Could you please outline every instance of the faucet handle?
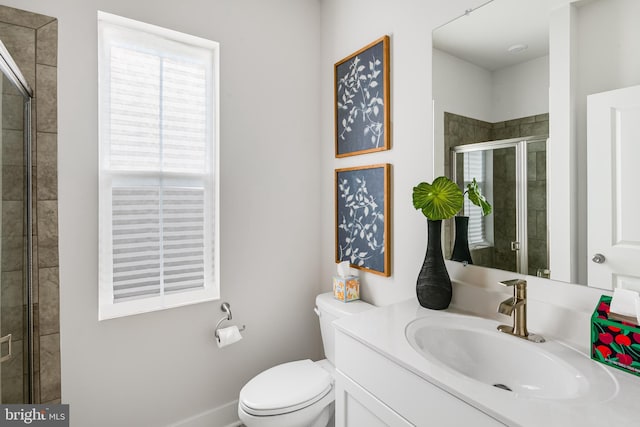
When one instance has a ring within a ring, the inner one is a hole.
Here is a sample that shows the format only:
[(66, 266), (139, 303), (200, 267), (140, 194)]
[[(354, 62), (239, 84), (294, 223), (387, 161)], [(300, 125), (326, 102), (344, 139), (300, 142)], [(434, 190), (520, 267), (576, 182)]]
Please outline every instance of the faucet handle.
[(527, 291), (526, 290), (527, 281), (524, 279), (517, 278), (519, 279), (514, 279), (502, 281), (499, 282), (502, 286), (513, 287), (513, 294), (515, 300), (522, 300), (526, 298)]
[(509, 280), (501, 281), (498, 283), (504, 286), (515, 286), (517, 287), (522, 286), (526, 286), (527, 282), (526, 280), (522, 279), (513, 279)]

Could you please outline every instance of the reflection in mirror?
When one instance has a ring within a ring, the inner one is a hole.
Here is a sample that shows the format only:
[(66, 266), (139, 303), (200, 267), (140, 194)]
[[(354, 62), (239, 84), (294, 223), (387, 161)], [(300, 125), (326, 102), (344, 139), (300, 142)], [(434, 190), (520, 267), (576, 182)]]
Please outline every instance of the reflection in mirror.
[[(464, 187), (475, 178), (487, 199), (492, 201), (493, 213), (483, 217), (481, 209), (466, 200), (461, 214), (468, 217), (468, 242), (471, 254), (471, 262), (477, 265), (544, 277), (548, 268), (547, 234), (546, 221), (547, 215), (546, 202), (546, 136), (494, 141), (456, 146), (451, 148), (452, 162), (451, 173), (459, 187)], [(459, 232), (456, 226), (455, 235)]]
[[(451, 164), (452, 149), (496, 141), (548, 136), (543, 150), (542, 143), (528, 144), (521, 159), (514, 153), (516, 165), (509, 161), (509, 172), (517, 177), (497, 183), (495, 150), (485, 152), (483, 162), (493, 162), (493, 183), (486, 182), (484, 190), (496, 211), (484, 220), (488, 233), (493, 222), (493, 235), (479, 241), (474, 248), (473, 262), (478, 265), (552, 278), (556, 280), (611, 289), (617, 273), (612, 253), (606, 254), (612, 280), (590, 280), (588, 272), (592, 256), (586, 247), (593, 233), (588, 227), (588, 196), (594, 197), (587, 187), (588, 169), (598, 165), (587, 166), (587, 96), (640, 84), (640, 28), (637, 24), (640, 8), (638, 0), (493, 0), (433, 31), (433, 71), (435, 175), (451, 175), (452, 170), (473, 160), (457, 152), (455, 163)], [(521, 179), (525, 183), (526, 215), (500, 212), (506, 202), (499, 198), (516, 191), (509, 183), (518, 181), (517, 161), (528, 171)], [(445, 225), (445, 254), (450, 252), (455, 230), (452, 222)], [(613, 194), (600, 191), (596, 194), (608, 206), (613, 203)], [(505, 255), (506, 243), (512, 237), (517, 254)], [(492, 245), (494, 250), (490, 257), (485, 254)], [(498, 236), (505, 237), (505, 243), (499, 243)]]
[[(494, 207), (492, 214), (483, 217), (480, 210), (470, 204), (465, 205), (462, 215), (469, 217), (468, 236), (472, 264), (527, 274), (536, 274), (548, 270), (546, 190), (546, 141), (549, 129), (548, 102), (548, 38), (547, 7), (539, 1), (532, 0), (528, 2), (493, 2), (434, 31), (433, 37), (434, 97), (436, 108), (436, 120), (442, 120), (435, 127), (441, 140), (435, 143), (442, 148), (443, 173), (456, 181), (461, 188), (476, 178), (483, 193)], [(454, 226), (450, 220), (444, 227), (445, 254), (450, 254), (455, 238)], [(522, 3), (531, 5), (528, 13), (522, 13)], [(509, 14), (523, 18), (519, 20), (507, 18)], [(487, 32), (488, 27), (496, 32)]]

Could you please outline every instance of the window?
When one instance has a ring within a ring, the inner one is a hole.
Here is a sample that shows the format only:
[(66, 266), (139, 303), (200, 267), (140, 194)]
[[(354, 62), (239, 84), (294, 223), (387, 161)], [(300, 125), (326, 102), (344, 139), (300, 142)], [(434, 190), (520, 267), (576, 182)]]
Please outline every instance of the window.
[[(491, 199), (492, 192), (487, 179), (488, 172), (492, 172), (492, 153), (484, 151), (473, 151), (464, 154), (464, 189), (475, 178), (483, 194)], [(468, 238), (471, 249), (485, 247), (493, 245), (493, 233), (492, 224), (488, 218), (483, 216), (481, 208), (471, 203), (468, 197), (465, 197), (463, 210), (469, 218), (468, 229)]]
[(99, 187), (99, 316), (101, 320), (200, 302), (219, 298), (218, 131), (218, 43), (108, 14), (99, 12), (99, 142), (100, 148)]

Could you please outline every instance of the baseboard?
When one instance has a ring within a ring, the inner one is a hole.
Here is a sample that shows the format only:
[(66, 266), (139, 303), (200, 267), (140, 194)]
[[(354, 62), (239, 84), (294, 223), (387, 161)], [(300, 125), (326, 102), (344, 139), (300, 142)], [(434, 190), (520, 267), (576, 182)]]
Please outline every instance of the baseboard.
[(236, 427), (241, 425), (241, 423), (238, 419), (237, 410), (238, 401), (236, 400), (219, 407), (200, 413), (171, 425), (168, 427)]

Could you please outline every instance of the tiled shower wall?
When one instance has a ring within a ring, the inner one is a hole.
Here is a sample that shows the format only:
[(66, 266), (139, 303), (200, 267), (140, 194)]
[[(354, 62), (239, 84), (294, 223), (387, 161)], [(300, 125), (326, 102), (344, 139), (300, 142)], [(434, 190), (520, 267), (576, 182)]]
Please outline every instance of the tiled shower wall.
[[(35, 403), (58, 403), (60, 398), (59, 295), (57, 193), (57, 23), (55, 18), (7, 7), (0, 5), (0, 38), (11, 54), (34, 92), (32, 107), (33, 205), (33, 256), (34, 333)], [(27, 367), (18, 354), (11, 363), (24, 363), (21, 370), (13, 371), (10, 366), (2, 369), (2, 402), (25, 401)], [(26, 313), (25, 292), (9, 287), (22, 287), (22, 280), (5, 282), (4, 259), (4, 235), (3, 240), (2, 301), (3, 322), (6, 304), (21, 307), (21, 312)], [(20, 372), (24, 381), (5, 380), (5, 372), (10, 375)], [(10, 213), (3, 210), (3, 223), (4, 215)], [(23, 215), (21, 211), (13, 214)], [(20, 349), (27, 346), (15, 346)]]
[[(493, 203), (494, 227), (494, 247), (471, 251), (476, 264), (509, 271), (516, 271), (516, 259), (510, 247), (511, 241), (515, 235), (515, 150), (502, 149), (494, 151), (494, 193), (503, 195)], [(543, 114), (506, 121), (491, 123), (445, 112), (444, 116), (445, 142), (445, 170), (450, 172), (450, 148), (460, 145), (538, 135), (548, 135), (549, 127), (549, 114)], [(546, 187), (546, 154), (544, 143), (534, 144), (528, 146), (528, 208), (529, 274), (536, 275), (537, 268), (547, 268)], [(445, 226), (445, 252), (449, 257), (453, 244), (453, 221), (446, 221)]]

